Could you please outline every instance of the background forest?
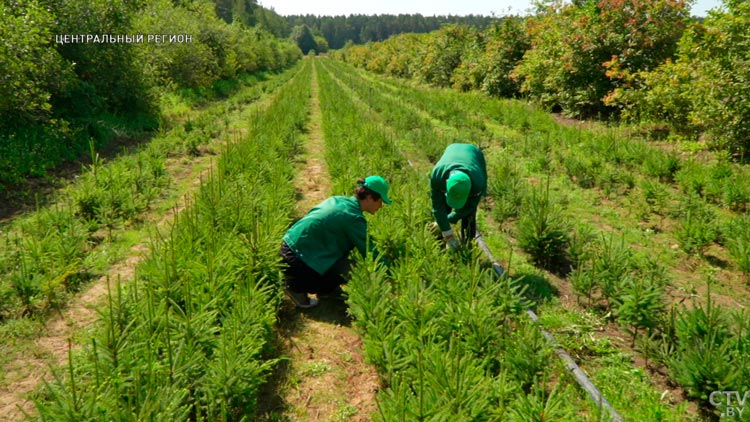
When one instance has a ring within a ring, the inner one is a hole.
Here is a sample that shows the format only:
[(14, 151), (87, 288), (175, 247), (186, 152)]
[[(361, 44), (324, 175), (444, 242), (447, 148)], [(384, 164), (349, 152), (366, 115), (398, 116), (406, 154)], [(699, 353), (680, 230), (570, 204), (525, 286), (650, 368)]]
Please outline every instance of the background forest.
[[(76, 1), (3, 0), (0, 43), (0, 192), (29, 176), (43, 176), (47, 169), (119, 138), (140, 139), (160, 127), (160, 100), (165, 92), (180, 92), (188, 96), (225, 95), (244, 74), (284, 69), (308, 52), (336, 50), (336, 57), (376, 72), (417, 79), (439, 86), (482, 91), (493, 97), (523, 97), (546, 109), (579, 118), (621, 120), (636, 123), (647, 136), (680, 140), (693, 149), (719, 148), (732, 160), (746, 160), (750, 141), (750, 38), (750, 5), (745, 1), (731, 0), (705, 18), (690, 17), (691, 0), (577, 0), (571, 3), (539, 1), (534, 15), (505, 17), (393, 15), (363, 16), (281, 16), (251, 0), (156, 0)], [(190, 42), (147, 41), (151, 34), (190, 35)], [(122, 40), (85, 42), (70, 36), (103, 35), (122, 36)], [(129, 42), (139, 34), (144, 36), (143, 42)]]
[[(0, 189), (30, 176), (41, 176), (51, 167), (89, 151), (90, 141), (98, 148), (106, 145), (116, 138), (138, 138), (158, 128), (160, 123), (160, 100), (165, 92), (183, 90), (184, 96), (224, 95), (243, 74), (284, 69), (302, 57), (299, 49), (290, 40), (277, 38), (263, 26), (254, 23), (274, 20), (251, 1), (94, 0), (90, 1), (66, 0), (41, 1), (31, 0), (3, 0), (0, 4), (0, 82)], [(149, 40), (148, 35), (181, 35), (180, 40), (171, 42), (166, 38)], [(87, 41), (84, 36), (97, 36)]]

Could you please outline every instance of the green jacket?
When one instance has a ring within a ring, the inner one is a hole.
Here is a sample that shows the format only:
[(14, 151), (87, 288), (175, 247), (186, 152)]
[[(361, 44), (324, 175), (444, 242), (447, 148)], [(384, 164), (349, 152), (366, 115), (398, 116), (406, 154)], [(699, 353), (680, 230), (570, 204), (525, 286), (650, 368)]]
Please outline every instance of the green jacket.
[[(487, 195), (487, 178), (485, 158), (480, 149), (472, 144), (457, 144), (450, 144), (445, 150), (442, 156), (433, 169), (430, 176), (432, 210), (435, 220), (442, 231), (450, 230), (450, 224), (455, 223), (461, 219), (475, 213), (481, 198)], [(452, 170), (459, 170), (464, 172), (471, 178), (471, 188), (469, 196), (463, 208), (453, 211), (448, 215), (449, 208), (446, 202), (446, 182)]]
[[(334, 196), (325, 200), (308, 212), (305, 216), (290, 227), (283, 237), (284, 241), (306, 265), (322, 275), (326, 273), (338, 260), (344, 257), (355, 247), (364, 256), (367, 250), (367, 222), (356, 197)], [(375, 248), (371, 247), (372, 251), (376, 253)]]

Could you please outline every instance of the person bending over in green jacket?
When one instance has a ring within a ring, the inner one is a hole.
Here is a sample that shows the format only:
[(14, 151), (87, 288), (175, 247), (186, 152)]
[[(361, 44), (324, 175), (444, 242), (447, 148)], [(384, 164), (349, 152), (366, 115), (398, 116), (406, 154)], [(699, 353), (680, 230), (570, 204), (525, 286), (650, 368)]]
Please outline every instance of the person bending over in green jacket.
[(476, 214), (479, 202), (487, 193), (487, 176), (485, 159), (481, 150), (477, 146), (470, 144), (456, 143), (448, 146), (439, 160), (434, 167), (430, 176), (432, 211), (435, 221), (441, 232), (447, 246), (452, 249), (458, 249), (458, 242), (451, 228), (451, 224), (455, 224), (460, 220), (463, 240), (468, 241), (476, 236)]
[[(285, 290), (299, 308), (308, 308), (317, 305), (318, 300), (310, 298), (308, 294), (326, 295), (332, 293), (345, 283), (349, 268), (348, 254), (355, 247), (364, 256), (367, 251), (367, 222), (364, 216), (364, 211), (374, 215), (384, 204), (391, 204), (388, 194), (389, 184), (381, 175), (358, 179), (354, 197), (333, 196), (320, 203), (290, 227), (283, 237), (280, 252), (283, 261), (286, 265), (284, 269), (286, 284)], [(377, 255), (376, 249), (371, 243), (369, 250)]]

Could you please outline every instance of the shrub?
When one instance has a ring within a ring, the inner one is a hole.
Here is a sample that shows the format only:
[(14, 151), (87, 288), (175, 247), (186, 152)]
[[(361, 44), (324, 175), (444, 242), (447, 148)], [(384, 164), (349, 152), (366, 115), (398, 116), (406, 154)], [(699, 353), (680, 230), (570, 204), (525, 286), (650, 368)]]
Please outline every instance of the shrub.
[(687, 194), (694, 193), (702, 196), (708, 183), (708, 166), (695, 159), (689, 159), (684, 162), (682, 167), (675, 176), (675, 178), (681, 190)]
[(681, 161), (678, 155), (674, 152), (666, 153), (656, 149), (652, 149), (647, 155), (642, 165), (644, 172), (649, 176), (655, 177), (664, 183), (672, 182), (675, 174), (680, 168)]
[(513, 422), (537, 422), (557, 420), (561, 421), (575, 419), (574, 412), (570, 407), (570, 404), (565, 401), (564, 397), (557, 388), (548, 393), (538, 386), (533, 391), (513, 402), (510, 407), (508, 421)]
[[(58, 46), (60, 53), (68, 62), (73, 63), (77, 78), (75, 82), (59, 92), (55, 99), (54, 105), (59, 112), (65, 116), (86, 118), (104, 111), (114, 114), (154, 113), (153, 99), (148, 92), (154, 81), (148, 78), (143, 66), (137, 60), (137, 53), (147, 47), (147, 44), (135, 44), (123, 42), (112, 43), (66, 43)], [(133, 2), (122, 0), (111, 1), (97, 0), (82, 2), (71, 0), (56, 0), (50, 2), (59, 22), (56, 29), (61, 34), (83, 34), (96, 35), (109, 34), (113, 36), (134, 34), (132, 24), (137, 7)], [(142, 34), (165, 33), (152, 28), (154, 30)]]
[(632, 338), (631, 347), (634, 346), (639, 329), (646, 329), (649, 333), (660, 324), (663, 311), (665, 306), (664, 301), (663, 292), (660, 286), (647, 278), (636, 278), (634, 279), (628, 279), (621, 288), (615, 300), (614, 312), (618, 321), (622, 324), (632, 328)]
[(563, 220), (560, 208), (549, 199), (549, 181), (546, 189), (542, 194), (541, 189), (532, 191), (522, 209), (522, 216), (518, 224), (518, 236), (520, 245), (524, 251), (530, 254), (533, 261), (538, 265), (548, 270), (563, 273), (569, 271), (569, 266), (567, 250), (569, 242), (567, 225)]
[(495, 203), (492, 208), (492, 215), (495, 220), (501, 222), (509, 218), (518, 216), (526, 194), (526, 182), (522, 179), (520, 171), (509, 157), (508, 159), (499, 159), (493, 167), (493, 175), (488, 180), (488, 195), (493, 198)]
[[(528, 25), (532, 48), (526, 53), (522, 62), (514, 71), (515, 75), (522, 80), (521, 90), (546, 107), (560, 107), (566, 114), (595, 116), (613, 112), (611, 97), (616, 88), (636, 83), (632, 77), (638, 72), (654, 68), (672, 55), (688, 14), (686, 2), (626, 0), (622, 1), (606, 0), (597, 2), (575, 2), (571, 5), (553, 6), (531, 19)], [(616, 32), (611, 28), (622, 28)]]
[(724, 233), (725, 243), (739, 270), (744, 273), (746, 282), (750, 282), (750, 215), (746, 214), (734, 218), (725, 226)]
[(484, 57), (481, 61), (484, 74), (480, 89), (491, 96), (502, 97), (514, 97), (520, 95), (520, 83), (510, 75), (512, 70), (522, 61), (524, 53), (531, 47), (525, 28), (525, 20), (519, 17), (507, 16), (499, 24), (488, 29), (488, 39), (484, 53)]
[(681, 220), (680, 225), (675, 234), (680, 243), (681, 248), (688, 253), (696, 253), (702, 256), (706, 247), (716, 239), (715, 214), (702, 199), (693, 194), (687, 196), (681, 201), (680, 208), (677, 213)]
[(569, 177), (582, 188), (593, 188), (598, 174), (602, 171), (603, 162), (597, 157), (580, 153), (571, 153), (563, 159), (563, 164)]
[(674, 335), (666, 340), (674, 344), (674, 352), (667, 357), (667, 364), (673, 376), (687, 391), (689, 397), (697, 399), (705, 409), (713, 408), (708, 402), (709, 395), (714, 391), (739, 389), (736, 376), (742, 373), (742, 366), (732, 350), (736, 344), (731, 333), (730, 318), (727, 312), (713, 303), (709, 286), (705, 304), (694, 304), (694, 308), (681, 311), (671, 321), (667, 328)]
[(135, 20), (133, 31), (144, 34), (186, 34), (192, 36), (191, 43), (145, 43), (136, 50), (139, 60), (152, 74), (157, 80), (183, 87), (197, 88), (209, 86), (221, 76), (220, 59), (202, 37), (216, 26), (223, 25), (215, 15), (211, 16), (214, 10), (205, 10), (199, 19), (196, 13), (181, 6), (176, 6), (168, 0), (159, 0), (147, 5)]
[(750, 3), (738, 1), (727, 1), (725, 11), (714, 11), (701, 23), (694, 23), (688, 27), (680, 39), (674, 60), (668, 60), (655, 69), (645, 69), (636, 77), (641, 83), (631, 85), (610, 98), (615, 102), (619, 102), (629, 116), (646, 120), (667, 122), (677, 133), (695, 138), (701, 133), (707, 133), (716, 147), (728, 149), (736, 157), (747, 157), (750, 150), (750, 108), (746, 95), (750, 86), (750, 69), (745, 52), (750, 48), (750, 42), (746, 36), (750, 28)]
[(0, 129), (7, 125), (18, 126), (19, 121), (33, 122), (47, 119), (51, 110), (50, 99), (52, 92), (62, 89), (70, 83), (72, 75), (72, 66), (64, 61), (52, 44), (55, 38), (53, 33), (55, 16), (51, 14), (48, 8), (40, 6), (35, 0), (12, 0), (3, 2), (0, 6), (0, 13), (4, 17), (0, 22), (0, 39), (4, 40), (0, 48), (0, 67), (2, 71), (2, 83), (0, 83)]
[(451, 86), (451, 79), (455, 70), (461, 63), (463, 53), (476, 35), (474, 31), (465, 26), (459, 25), (447, 25), (429, 36), (431, 38), (424, 47), (425, 51), (423, 62), (418, 68), (416, 74), (418, 78), (427, 83), (442, 87), (446, 87)]

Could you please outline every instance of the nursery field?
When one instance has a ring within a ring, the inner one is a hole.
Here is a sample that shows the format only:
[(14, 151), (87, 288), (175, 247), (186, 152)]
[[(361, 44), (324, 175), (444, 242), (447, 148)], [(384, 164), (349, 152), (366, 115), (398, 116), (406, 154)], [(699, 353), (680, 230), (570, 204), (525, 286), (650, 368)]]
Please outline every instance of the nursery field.
[[(750, 319), (744, 307), (750, 297), (750, 171), (723, 156), (683, 151), (678, 145), (644, 141), (630, 129), (563, 120), (519, 102), (424, 86), (371, 74), (330, 58), (310, 56), (288, 71), (251, 83), (228, 98), (196, 109), (175, 101), (174, 125), (142, 149), (103, 161), (92, 150), (92, 164), (47, 206), (3, 222), (0, 252), (0, 418), (49, 420), (472, 421), (679, 421), (748, 420), (743, 393), (750, 390)], [(342, 301), (330, 298), (311, 310), (298, 311), (283, 294), (278, 249), (285, 229), (328, 195), (352, 195), (357, 178), (379, 173), (390, 182), (393, 204), (368, 217), (371, 238), (392, 264), (388, 271), (372, 256), (358, 257)], [(429, 172), (446, 146), (459, 141), (480, 145), (487, 159), (489, 186), (479, 212), (479, 232), (504, 272), (501, 276), (474, 241), (466, 241), (458, 252), (446, 251), (430, 231)], [(592, 401), (554, 351), (557, 345), (567, 351), (615, 410)], [(539, 323), (528, 318), (527, 308), (539, 315)], [(542, 332), (553, 334), (555, 345)]]

